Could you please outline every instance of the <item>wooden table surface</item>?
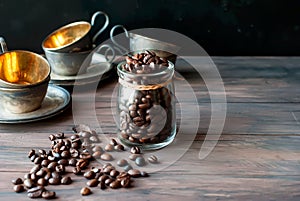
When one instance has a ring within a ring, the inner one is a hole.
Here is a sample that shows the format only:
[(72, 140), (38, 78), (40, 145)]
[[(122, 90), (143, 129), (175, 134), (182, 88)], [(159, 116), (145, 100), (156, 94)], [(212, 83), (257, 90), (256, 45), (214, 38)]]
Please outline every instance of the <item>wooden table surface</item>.
[[(212, 145), (217, 142), (211, 153), (205, 159), (199, 159), (199, 152), (204, 142), (211, 118), (211, 101), (209, 95), (221, 93), (220, 91), (208, 91), (203, 80), (192, 67), (187, 65), (186, 61), (205, 70), (210, 73), (210, 67), (203, 64), (201, 58), (188, 57), (184, 60), (179, 60), (176, 67), (178, 71), (193, 88), (198, 101), (198, 106), (200, 110), (200, 121), (198, 131), (195, 137), (178, 136), (170, 147), (178, 151), (164, 155), (164, 150), (171, 152), (169, 148), (163, 149), (156, 153), (161, 162), (153, 168), (159, 169), (150, 173), (150, 177), (135, 179), (134, 187), (129, 189), (108, 189), (103, 191), (98, 188), (92, 188), (93, 194), (83, 198), (79, 192), (81, 188), (86, 185), (86, 179), (72, 175), (74, 182), (70, 185), (51, 186), (46, 188), (56, 191), (58, 200), (296, 200), (300, 200), (300, 57), (216, 57), (212, 58), (216, 65), (223, 80), (226, 92), (227, 104), (226, 120), (222, 134), (218, 139), (218, 133), (212, 133), (210, 139)], [(96, 130), (103, 144), (108, 137), (116, 137), (116, 127), (111, 110), (115, 108), (112, 94), (118, 80), (114, 77), (108, 80), (100, 82), (98, 89), (94, 86), (79, 87), (73, 91), (73, 106), (63, 113), (52, 118), (32, 123), (18, 124), (0, 124), (0, 200), (30, 200), (25, 193), (15, 194), (12, 189), (11, 178), (22, 177), (30, 170), (33, 165), (27, 157), (29, 149), (50, 149), (50, 143), (48, 137), (51, 133), (64, 132), (68, 135), (72, 133), (72, 125), (80, 123), (89, 123), (90, 127)], [(180, 110), (193, 111), (195, 106), (191, 105)], [(182, 148), (184, 143), (188, 145), (187, 149)], [(176, 93), (186, 93), (180, 90)], [(225, 105), (220, 98), (220, 104)], [(88, 111), (92, 106), (93, 112)]]

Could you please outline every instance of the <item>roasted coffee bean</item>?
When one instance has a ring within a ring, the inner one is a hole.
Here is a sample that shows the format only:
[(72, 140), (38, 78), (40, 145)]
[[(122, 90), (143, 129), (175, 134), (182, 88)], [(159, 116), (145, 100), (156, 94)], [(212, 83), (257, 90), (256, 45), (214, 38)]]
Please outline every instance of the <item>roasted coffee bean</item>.
[(96, 179), (92, 179), (88, 181), (87, 180), (87, 184), (86, 182), (87, 186), (92, 187), (96, 187), (98, 185), (99, 181)]
[(34, 161), (38, 156), (34, 154), (34, 156), (33, 154), (30, 158), (31, 162), (35, 162)]
[(24, 179), (31, 179), (31, 174), (30, 173), (26, 173), (25, 175), (24, 173)]
[(151, 163), (155, 164), (158, 163), (158, 158), (154, 155), (152, 155), (148, 157), (147, 160)]
[(63, 165), (57, 165), (55, 169), (55, 171), (59, 173), (60, 174), (64, 174), (65, 172), (65, 166)]
[(55, 169), (58, 164), (56, 161), (54, 161), (50, 163), (47, 167), (47, 168), (51, 170), (55, 170)]
[(70, 158), (70, 156), (71, 156), (69, 151), (67, 150), (65, 150), (61, 152), (61, 157), (64, 158)]
[(118, 142), (113, 138), (112, 138), (109, 143), (110, 144), (114, 146), (118, 145)]
[(51, 172), (51, 174), (52, 178), (56, 178), (61, 179), (61, 177), (60, 173), (59, 173), (55, 171)]
[(96, 175), (97, 174), (93, 171), (89, 171), (85, 172), (83, 176), (87, 179), (94, 179)]
[(104, 183), (107, 178), (108, 180), (109, 176), (107, 175), (103, 175), (99, 177), (98, 180), (100, 182)]
[(121, 186), (125, 188), (127, 188), (131, 186), (131, 182), (130, 178), (127, 177), (127, 178), (122, 179), (120, 182)]
[(43, 186), (40, 186), (32, 188), (27, 191), (28, 194), (27, 194), (29, 198), (37, 198), (41, 197), (43, 191), (45, 190)]
[(23, 184), (23, 180), (20, 178), (16, 178), (18, 179), (12, 179), (12, 182), (14, 185)]
[(105, 183), (103, 182), (99, 182), (98, 187), (99, 185), (100, 189), (104, 190), (106, 187)]
[(41, 163), (42, 166), (47, 167), (49, 165), (50, 161), (48, 159), (44, 159)]
[(40, 149), (38, 150), (39, 156), (43, 157), (43, 155), (46, 155), (46, 151), (42, 149)]
[(44, 178), (47, 182), (52, 176), (51, 172), (47, 172), (45, 176), (44, 177)]
[(69, 153), (70, 151), (70, 156), (73, 158), (78, 158), (80, 153), (79, 152), (76, 148), (70, 148)]
[(60, 165), (66, 166), (69, 165), (69, 161), (67, 159), (63, 158), (64, 159), (60, 159), (58, 162), (59, 166)]
[(53, 191), (43, 191), (42, 193), (42, 197), (45, 199), (54, 199), (56, 197), (56, 193)]
[(140, 177), (141, 176), (141, 172), (139, 170), (135, 169), (130, 169), (128, 172), (129, 175), (133, 177)]
[(135, 164), (139, 166), (145, 166), (146, 165), (146, 161), (145, 161), (144, 157), (140, 156), (138, 156), (135, 161)]
[(102, 152), (101, 151), (97, 151), (93, 153), (92, 156), (93, 158), (98, 159), (101, 157)]
[(92, 150), (93, 152), (97, 152), (98, 151), (102, 153), (103, 151), (102, 147), (97, 145), (93, 147)]
[(117, 189), (121, 187), (122, 187), (121, 184), (122, 183), (118, 180), (114, 180), (116, 181), (112, 181), (109, 185), (109, 187), (113, 189)]
[(60, 133), (56, 133), (55, 136), (57, 139), (63, 139), (64, 137), (64, 133), (62, 132), (58, 132)]
[(78, 134), (82, 137), (85, 138), (89, 138), (91, 136), (91, 132), (86, 131), (82, 131)]
[(44, 177), (46, 173), (46, 172), (43, 168), (41, 169), (37, 172), (35, 173), (37, 177)]
[(128, 177), (130, 178), (130, 175), (126, 172), (120, 172), (120, 173), (117, 177), (117, 179), (121, 180)]
[(106, 150), (104, 151), (113, 151), (114, 149), (114, 145), (110, 144), (107, 144), (104, 149)]
[(121, 159), (117, 161), (117, 165), (121, 167), (123, 167), (128, 164), (128, 161), (124, 159)]
[(31, 149), (28, 154), (28, 156), (27, 154), (28, 158), (30, 158), (35, 155), (35, 150)]
[(114, 170), (114, 167), (112, 166), (108, 166), (104, 168), (103, 168), (102, 172), (109, 175), (112, 170)]
[(101, 159), (105, 161), (112, 161), (113, 159), (112, 155), (108, 153), (104, 153), (100, 156), (100, 160)]
[(80, 192), (82, 194), (80, 195), (86, 196), (91, 194), (93, 192), (89, 189), (91, 188), (85, 187), (83, 188), (82, 188)]
[(35, 184), (33, 180), (29, 179), (25, 179), (23, 183), (26, 188), (29, 189), (35, 186)]
[(88, 152), (82, 152), (82, 154), (81, 152), (79, 156), (81, 159), (90, 160), (92, 159), (92, 155)]
[(61, 184), (68, 185), (72, 183), (72, 181), (71, 177), (67, 176), (63, 177), (61, 180)]
[(148, 177), (149, 175), (147, 172), (143, 171), (141, 171), (140, 174), (142, 177)]
[(48, 182), (50, 185), (57, 185), (61, 184), (61, 179), (59, 178), (50, 178)]
[(116, 181), (112, 178), (107, 178), (104, 183), (106, 183), (104, 184), (108, 186), (114, 181)]
[(125, 149), (123, 145), (119, 144), (115, 146), (114, 149), (118, 151), (124, 151)]
[(43, 159), (43, 158), (39, 156), (34, 159), (34, 164), (41, 164), (41, 163)]
[(81, 137), (77, 134), (72, 135), (70, 137), (71, 141), (75, 141), (73, 140), (78, 139)]
[(76, 175), (81, 175), (82, 174), (81, 169), (77, 166), (75, 167), (74, 168), (72, 172)]
[(118, 171), (114, 169), (110, 171), (110, 176), (114, 178), (115, 178), (119, 175), (119, 171)]
[(20, 184), (16, 184), (18, 185), (14, 185), (13, 190), (17, 193), (23, 192), (24, 190), (24, 186)]
[(40, 178), (37, 180), (37, 184), (40, 186), (44, 186), (48, 185), (48, 181), (44, 178)]
[(131, 148), (130, 151), (132, 154), (140, 154), (141, 152), (140, 148), (135, 146)]
[(89, 161), (85, 159), (79, 159), (76, 165), (78, 167), (82, 170), (86, 168), (89, 164)]
[(73, 158), (71, 158), (68, 162), (69, 165), (75, 167), (77, 163), (77, 159)]

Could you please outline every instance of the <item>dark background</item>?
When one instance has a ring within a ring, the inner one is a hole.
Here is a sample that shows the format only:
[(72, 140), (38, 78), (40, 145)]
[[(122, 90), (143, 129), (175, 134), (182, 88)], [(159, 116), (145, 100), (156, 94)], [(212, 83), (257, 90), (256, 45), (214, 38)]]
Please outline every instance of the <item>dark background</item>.
[(53, 0), (49, 1), (43, 0), (0, 0), (0, 35), (5, 38), (9, 49), (25, 49), (37, 52), (42, 53), (41, 44), (43, 40), (49, 33), (63, 25), (79, 20), (89, 21), (93, 13), (99, 9), (109, 14), (110, 20), (110, 24), (108, 28), (102, 35), (102, 40), (108, 39), (110, 28), (117, 24), (123, 24), (128, 30), (140, 28), (163, 28), (173, 30), (185, 35), (196, 41), (207, 51), (209, 55), (299, 55), (300, 39), (300, 0), (294, 0), (182, 0), (178, 1), (168, 0), (130, 0), (126, 1), (108, 0)]

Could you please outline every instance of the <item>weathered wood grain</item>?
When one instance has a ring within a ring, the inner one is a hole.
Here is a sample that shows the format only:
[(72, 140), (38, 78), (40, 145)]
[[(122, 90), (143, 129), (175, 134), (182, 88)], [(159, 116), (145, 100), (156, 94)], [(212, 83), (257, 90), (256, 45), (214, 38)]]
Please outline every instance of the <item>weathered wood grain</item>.
[[(222, 136), (212, 132), (209, 136), (205, 135), (210, 125), (211, 111), (211, 101), (204, 80), (213, 85), (218, 84), (215, 75), (210, 73), (211, 66), (207, 59), (192, 57), (184, 57), (185, 61), (179, 60), (176, 67), (179, 73), (187, 79), (189, 85), (178, 80), (179, 87), (176, 92), (180, 95), (186, 106), (182, 109), (178, 103), (177, 117), (181, 117), (181, 112), (187, 113), (195, 109), (195, 103), (192, 102), (184, 89), (190, 85), (194, 89), (200, 111), (200, 120), (198, 132), (195, 136), (184, 133), (176, 137), (174, 143), (162, 152), (157, 153), (161, 161), (158, 167), (148, 166), (144, 168), (152, 173), (150, 178), (136, 179), (134, 188), (117, 190), (108, 189), (104, 191), (92, 189), (94, 194), (83, 198), (79, 193), (81, 187), (85, 185), (86, 180), (80, 177), (74, 177), (75, 181), (71, 186), (52, 186), (48, 188), (57, 191), (59, 200), (300, 200), (300, 194), (300, 109), (300, 57), (216, 57), (212, 58), (222, 76), (226, 92), (227, 104), (227, 114)], [(112, 113), (115, 106), (115, 99), (112, 95), (116, 85), (116, 77), (100, 83), (98, 87), (93, 85), (80, 87), (73, 92), (73, 105), (62, 114), (46, 120), (25, 124), (12, 125), (0, 124), (0, 200), (31, 200), (24, 194), (17, 194), (12, 192), (11, 178), (21, 177), (33, 166), (26, 155), (30, 149), (49, 148), (49, 134), (63, 131), (67, 134), (71, 134), (73, 125), (81, 118), (99, 133), (101, 129), (104, 134), (98, 134), (106, 139), (115, 137), (116, 129)], [(217, 143), (212, 152), (203, 160), (199, 160), (199, 153), (205, 140), (209, 141), (208, 145)], [(189, 63), (200, 67), (206, 78), (197, 75)], [(223, 103), (222, 99), (216, 99), (214, 103)], [(218, 95), (219, 90), (209, 92)], [(183, 144), (189, 145), (186, 149)]]

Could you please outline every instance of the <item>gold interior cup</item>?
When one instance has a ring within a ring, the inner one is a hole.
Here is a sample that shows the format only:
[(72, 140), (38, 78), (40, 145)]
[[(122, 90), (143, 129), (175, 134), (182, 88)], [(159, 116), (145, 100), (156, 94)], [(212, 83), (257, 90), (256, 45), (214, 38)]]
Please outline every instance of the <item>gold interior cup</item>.
[(44, 50), (67, 53), (68, 52), (77, 52), (87, 50), (92, 48), (92, 41), (89, 35), (89, 33), (92, 27), (90, 23), (83, 21), (79, 21), (81, 22), (75, 22), (64, 26), (56, 30), (46, 37), (45, 39), (42, 43), (42, 47)]
[(4, 53), (0, 55), (0, 104), (2, 104), (5, 109), (12, 113), (25, 113), (33, 111), (40, 107), (46, 95), (49, 82), (50, 78), (50, 66), (47, 60), (41, 56), (37, 54), (27, 51), (17, 50), (15, 51), (9, 51)]

